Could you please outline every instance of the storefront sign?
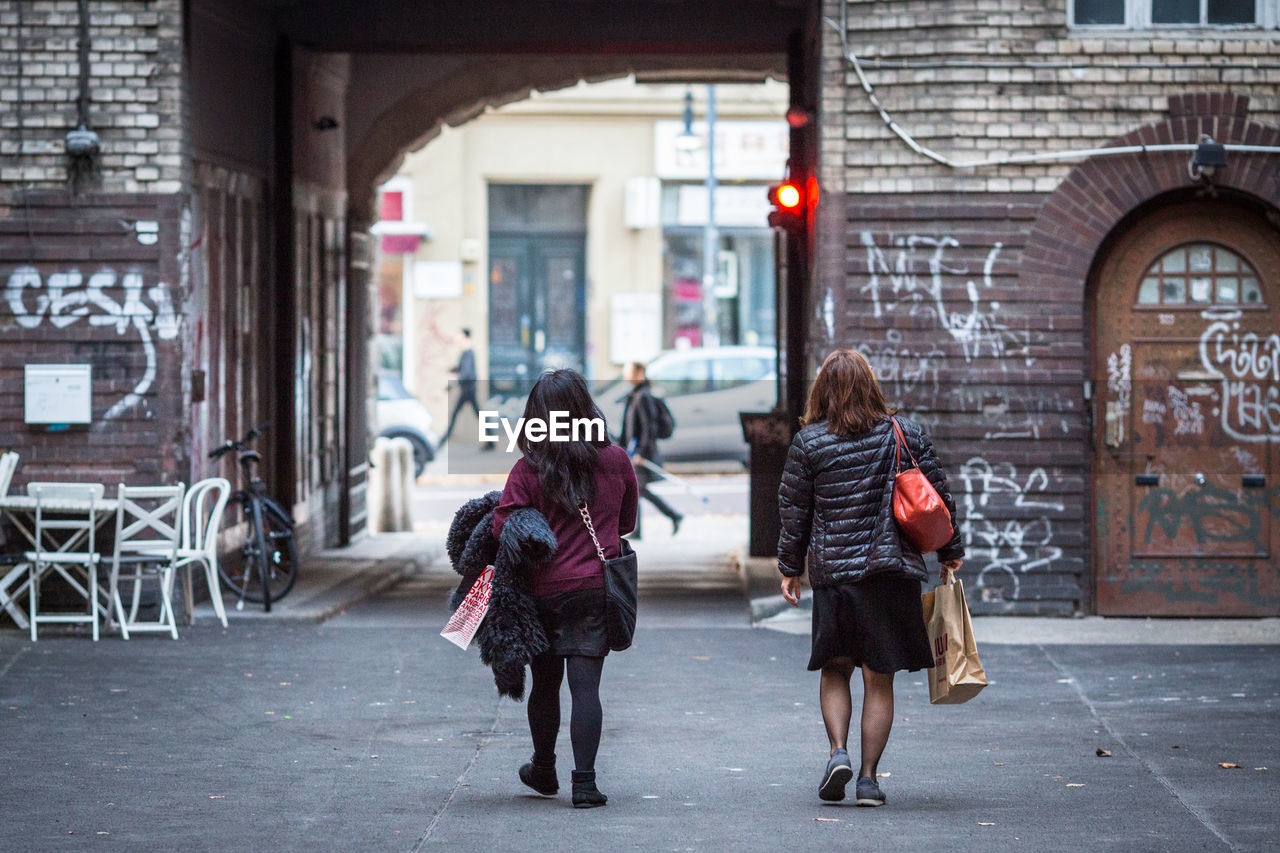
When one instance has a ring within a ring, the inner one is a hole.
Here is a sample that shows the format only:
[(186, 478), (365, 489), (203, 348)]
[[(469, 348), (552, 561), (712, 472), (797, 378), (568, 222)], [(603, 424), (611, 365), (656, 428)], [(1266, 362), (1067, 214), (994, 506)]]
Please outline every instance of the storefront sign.
[[(771, 207), (767, 197), (767, 188), (762, 185), (716, 187), (715, 225), (723, 227), (749, 227), (768, 228), (767, 220)], [(682, 185), (677, 188), (678, 196), (676, 220), (667, 224), (685, 226), (701, 226), (705, 224), (708, 216), (707, 193), (706, 187), (701, 185)]]
[[(776, 181), (782, 179), (789, 154), (789, 130), (785, 120), (773, 121), (720, 121), (715, 124), (716, 162), (716, 176), (723, 180), (759, 180)], [(655, 122), (655, 173), (659, 178), (669, 180), (703, 180), (708, 174), (707, 129), (705, 122), (693, 122), (692, 131), (698, 143), (696, 148), (689, 149), (678, 144), (677, 140), (684, 132), (683, 121)]]

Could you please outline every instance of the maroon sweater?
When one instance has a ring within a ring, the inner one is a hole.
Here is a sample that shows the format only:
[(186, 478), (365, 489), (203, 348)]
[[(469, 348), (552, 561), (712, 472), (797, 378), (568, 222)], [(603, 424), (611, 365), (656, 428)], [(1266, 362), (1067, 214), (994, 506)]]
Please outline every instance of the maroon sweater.
[[(572, 591), (604, 587), (603, 566), (583, 520), (576, 510), (570, 511), (552, 503), (543, 493), (534, 467), (523, 457), (513, 467), (506, 482), (500, 502), (494, 513), (492, 527), (495, 537), (499, 537), (506, 520), (514, 510), (524, 507), (536, 508), (547, 520), (559, 545), (552, 560), (532, 570), (531, 591), (535, 597), (549, 597)], [(607, 557), (616, 557), (620, 550), (619, 536), (634, 530), (637, 512), (638, 488), (633, 466), (623, 449), (612, 445), (599, 449), (599, 462), (596, 473), (596, 496), (588, 506), (595, 530)]]

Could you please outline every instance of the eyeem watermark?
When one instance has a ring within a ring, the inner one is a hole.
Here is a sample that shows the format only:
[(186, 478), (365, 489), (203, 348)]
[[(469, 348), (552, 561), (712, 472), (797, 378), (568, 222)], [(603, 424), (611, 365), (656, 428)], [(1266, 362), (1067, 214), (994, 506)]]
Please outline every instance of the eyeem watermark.
[(507, 452), (513, 452), (522, 432), (528, 442), (555, 441), (561, 442), (576, 441), (604, 441), (606, 436), (605, 422), (599, 418), (571, 418), (568, 411), (551, 410), (549, 420), (519, 417), (514, 423), (494, 410), (479, 410), (478, 439), (483, 443), (499, 441), (499, 426), (508, 438)]

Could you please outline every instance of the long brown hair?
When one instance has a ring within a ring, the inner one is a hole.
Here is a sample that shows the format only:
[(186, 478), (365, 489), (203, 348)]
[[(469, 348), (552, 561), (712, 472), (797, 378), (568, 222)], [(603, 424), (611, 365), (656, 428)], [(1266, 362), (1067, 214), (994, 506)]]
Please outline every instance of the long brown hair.
[(832, 352), (826, 357), (810, 390), (804, 415), (800, 421), (804, 426), (823, 421), (827, 422), (828, 431), (834, 434), (850, 436), (865, 432), (880, 420), (897, 412), (887, 405), (871, 364), (861, 353), (851, 349), (840, 349)]

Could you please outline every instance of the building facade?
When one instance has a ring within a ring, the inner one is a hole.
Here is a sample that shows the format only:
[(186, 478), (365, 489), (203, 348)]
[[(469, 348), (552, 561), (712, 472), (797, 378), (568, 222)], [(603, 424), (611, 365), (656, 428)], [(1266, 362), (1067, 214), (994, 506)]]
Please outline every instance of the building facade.
[(437, 424), (447, 418), (446, 384), (458, 354), (458, 329), (470, 328), (481, 377), (501, 383), (527, 380), (548, 366), (571, 365), (593, 379), (613, 379), (627, 360), (647, 361), (664, 349), (703, 345), (714, 326), (716, 344), (775, 345), (774, 235), (767, 225), (767, 186), (782, 177), (788, 159), (785, 84), (715, 85), (715, 237), (717, 246), (714, 319), (708, 316), (703, 283), (708, 210), (707, 87), (641, 83), (625, 78), (544, 93), (487, 112), (406, 156), (396, 177), (381, 187), (385, 219), (373, 227), (380, 236), (379, 323), (385, 367), (402, 369), (408, 387), (431, 408)]
[[(789, 78), (792, 170), (817, 162), (821, 188), (811, 268), (797, 269), (790, 243), (782, 318), (788, 358), (788, 417), (822, 354), (837, 345), (869, 352), (893, 400), (928, 426), (952, 471), (969, 557), (964, 572), (975, 608), (990, 612), (1236, 615), (1280, 614), (1280, 336), (1280, 239), (1280, 11), (1275, 0), (704, 0), (675, 15), (656, 15), (644, 4), (557, 2), (504, 6), (505, 27), (474, 2), (207, 0), (0, 0), (0, 277), (0, 425), (23, 459), (14, 487), (32, 479), (193, 480), (213, 473), (206, 451), (263, 420), (273, 424), (264, 446), (271, 489), (295, 510), (306, 545), (339, 544), (362, 530), (376, 279), (372, 237), (378, 187), (395, 175), (404, 152), (530, 93), (639, 74), (680, 84)], [(57, 406), (27, 414), (28, 393), (27, 366), (88, 365), (93, 376), (90, 423), (64, 417)], [(442, 219), (419, 259), (474, 266), (476, 292), (489, 290), (493, 216), (467, 213), (453, 238)], [(584, 184), (583, 174), (564, 167), (541, 175), (504, 173), (464, 197), (489, 209), (491, 186)], [(582, 278), (554, 293), (562, 310), (608, 277), (586, 245)], [(645, 287), (692, 277), (655, 263), (656, 230), (642, 242)], [(589, 194), (575, 231), (589, 231), (597, 210), (625, 208), (625, 188)], [(707, 326), (682, 322), (667, 299), (660, 330), (664, 347)], [(612, 324), (609, 304), (586, 302), (582, 331)], [(678, 204), (696, 205), (697, 179), (671, 178)], [(513, 188), (503, 203), (510, 224), (529, 220)], [(475, 303), (487, 335), (499, 302)], [(660, 218), (670, 246), (683, 226)], [(588, 370), (611, 366), (585, 352)]]
[[(1068, 2), (864, 2), (824, 3), (821, 130), (823, 186), (812, 346), (815, 358), (834, 345), (856, 346), (871, 356), (890, 395), (930, 428), (948, 468), (963, 521), (971, 604), (982, 612), (1092, 612), (1129, 615), (1259, 615), (1280, 613), (1280, 279), (1280, 47), (1275, 2)], [(1226, 145), (1224, 168), (1193, 168), (1194, 148), (1207, 137)]]

